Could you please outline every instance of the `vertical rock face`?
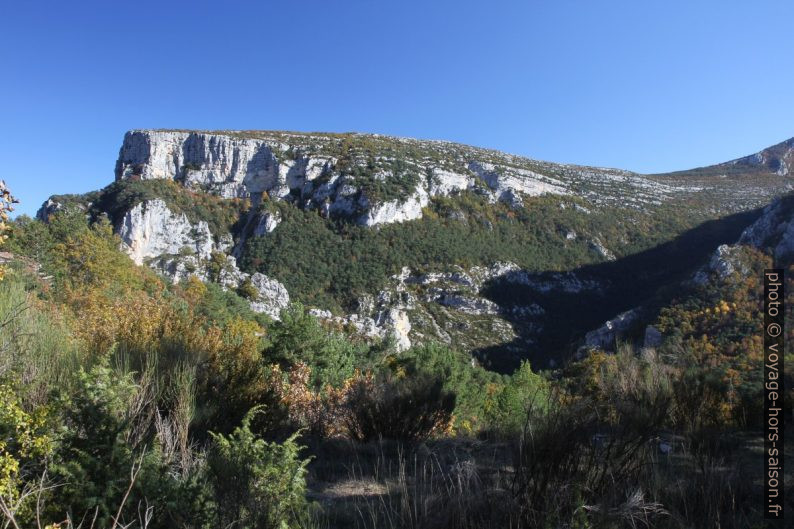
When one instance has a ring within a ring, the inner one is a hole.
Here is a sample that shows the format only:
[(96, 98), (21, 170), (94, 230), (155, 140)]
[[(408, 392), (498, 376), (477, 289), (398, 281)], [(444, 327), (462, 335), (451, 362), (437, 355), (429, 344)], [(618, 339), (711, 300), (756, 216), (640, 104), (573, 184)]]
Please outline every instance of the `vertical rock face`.
[(254, 273), (250, 278), (251, 284), (257, 289), (259, 293), (258, 297), (251, 302), (251, 306), (254, 311), (264, 313), (277, 320), (281, 311), (289, 305), (289, 295), (284, 285), (279, 282), (260, 273)]
[[(345, 152), (339, 138), (296, 134), (228, 132), (220, 133), (180, 131), (134, 130), (125, 135), (115, 170), (116, 179), (172, 179), (186, 186), (228, 198), (257, 197), (266, 192), (271, 198), (290, 200), (305, 208), (318, 209), (326, 214), (350, 216), (360, 224), (368, 226), (419, 219), (430, 198), (475, 189), (496, 199), (520, 205), (521, 197), (550, 193), (567, 194), (565, 186), (559, 181), (528, 169), (468, 159), (482, 154), (470, 148), (453, 152), (446, 152), (454, 148), (442, 143), (416, 142), (417, 152), (406, 157), (382, 156), (365, 149), (348, 155), (343, 161), (331, 153)], [(372, 182), (383, 182), (392, 195), (376, 197), (368, 195)], [(444, 162), (431, 158), (431, 154), (448, 156)], [(407, 140), (392, 139), (393, 143), (411, 143)], [(513, 158), (503, 156), (507, 163), (515, 163)]]
[(186, 249), (202, 258), (208, 258), (213, 250), (213, 238), (207, 223), (203, 221), (192, 225), (185, 214), (174, 214), (161, 199), (156, 199), (139, 203), (125, 214), (118, 228), (118, 232), (122, 240), (123, 248), (138, 265), (143, 264), (145, 260), (167, 254), (178, 254)]
[(370, 208), (367, 213), (361, 216), (358, 222), (363, 225), (370, 227), (379, 224), (401, 222), (418, 219), (422, 217), (422, 208), (428, 205), (429, 201), (429, 197), (423, 189), (419, 188), (413, 196), (404, 201), (395, 200), (382, 203)]
[(195, 185), (228, 198), (248, 196), (252, 193), (260, 193), (284, 184), (291, 167), (281, 167), (273, 152), (273, 146), (261, 140), (184, 132), (158, 131), (131, 131), (126, 134), (116, 166), (116, 180), (137, 177), (143, 179), (172, 179)]

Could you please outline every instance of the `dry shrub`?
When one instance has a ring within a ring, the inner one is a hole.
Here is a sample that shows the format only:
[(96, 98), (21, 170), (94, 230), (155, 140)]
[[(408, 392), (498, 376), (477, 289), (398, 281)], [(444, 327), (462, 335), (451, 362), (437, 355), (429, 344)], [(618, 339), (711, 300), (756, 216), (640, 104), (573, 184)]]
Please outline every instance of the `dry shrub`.
[(500, 482), (486, 479), (474, 459), (456, 460), (449, 465), (434, 454), (422, 458), (415, 453), (410, 455), (400, 452), (397, 457), (396, 468), (380, 468), (374, 473), (384, 477), (388, 487), (386, 495), (365, 497), (363, 503), (356, 506), (357, 516), (356, 527), (366, 528), (455, 529), (507, 529), (519, 526), (514, 503)]
[(664, 392), (650, 391), (652, 384), (645, 387), (633, 386), (624, 392), (608, 393), (607, 403), (597, 403), (587, 398), (568, 400), (555, 395), (552, 402), (544, 406), (533, 403), (516, 455), (513, 491), (520, 508), (522, 522), (529, 527), (568, 523), (579, 517), (601, 519), (602, 523), (615, 523), (615, 518), (634, 524), (639, 518), (649, 525), (651, 517), (665, 513), (660, 506), (652, 502), (638, 501), (642, 494), (640, 476), (651, 463), (651, 442), (667, 416), (670, 404), (669, 395)]
[(345, 425), (347, 421), (348, 405), (354, 386), (372, 384), (372, 374), (363, 374), (358, 370), (338, 388), (328, 385), (318, 390), (311, 385), (312, 374), (311, 367), (302, 362), (298, 362), (285, 374), (277, 364), (271, 366), (267, 384), (274, 390), (279, 401), (286, 409), (291, 421), (300, 427), (321, 438), (329, 438), (344, 437), (347, 432)]
[(456, 401), (455, 394), (443, 390), (443, 381), (439, 378), (420, 373), (407, 378), (398, 378), (386, 375), (377, 380), (363, 380), (354, 385), (348, 398), (348, 406), (349, 412), (346, 418), (347, 432), (351, 439), (362, 442), (384, 438), (414, 443), (423, 441), (436, 434), (446, 431), (450, 426)]

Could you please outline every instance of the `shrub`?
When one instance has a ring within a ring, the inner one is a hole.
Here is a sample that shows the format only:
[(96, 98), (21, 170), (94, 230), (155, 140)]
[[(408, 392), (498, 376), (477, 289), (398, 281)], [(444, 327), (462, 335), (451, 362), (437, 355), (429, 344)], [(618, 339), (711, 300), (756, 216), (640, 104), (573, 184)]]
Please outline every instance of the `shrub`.
[(13, 271), (0, 284), (0, 360), (0, 381), (12, 383), (25, 405), (28, 409), (46, 404), (50, 391), (55, 387), (64, 388), (70, 385), (82, 359), (76, 344), (63, 318), (58, 317), (53, 310), (27, 290), (22, 272)]
[(471, 356), (440, 344), (431, 343), (417, 346), (401, 353), (388, 356), (385, 361), (393, 374), (409, 376), (424, 373), (439, 378), (443, 383), (443, 390), (454, 394), (456, 398), (454, 425), (457, 431), (470, 432), (478, 426), (477, 422), (483, 417), (483, 412), (486, 406), (486, 393), (481, 389), (487, 386), (497, 384), (500, 378), (497, 374), (472, 365)]
[(508, 380), (506, 384), (500, 385), (492, 385), (493, 391), (488, 397), (485, 407), (485, 419), (488, 426), (491, 430), (503, 435), (512, 435), (520, 432), (526, 421), (526, 416), (532, 404), (543, 405), (548, 401), (550, 386), (547, 380), (532, 371), (529, 362), (524, 361), (520, 367)]
[[(641, 495), (635, 503), (627, 501), (636, 490), (641, 471), (650, 463), (648, 442), (656, 433), (658, 425), (640, 421), (635, 422), (633, 413), (628, 413), (614, 422), (605, 421), (594, 402), (585, 399), (566, 404), (556, 395), (547, 406), (531, 406), (516, 456), (513, 492), (521, 510), (521, 518), (527, 527), (560, 526), (582, 518), (582, 510), (585, 504), (597, 507), (591, 509), (592, 518), (601, 517), (599, 527), (617, 523), (611, 516), (634, 516), (640, 513), (650, 515), (663, 513), (659, 505), (645, 502)], [(651, 412), (651, 417), (659, 417), (659, 410), (644, 410)]]
[(399, 378), (387, 375), (373, 381), (365, 380), (358, 381), (352, 389), (349, 399), (349, 413), (346, 419), (348, 435), (353, 439), (360, 442), (366, 442), (383, 438), (413, 443), (424, 441), (433, 435), (445, 431), (450, 425), (456, 401), (455, 394), (443, 390), (443, 382), (440, 378), (421, 373), (411, 377)]
[(35, 413), (28, 413), (23, 409), (17, 396), (9, 386), (2, 385), (0, 389), (0, 448), (0, 503), (4, 515), (15, 514), (29, 506), (23, 497), (31, 482), (35, 483), (39, 472), (43, 469), (45, 460), (52, 452), (52, 440), (45, 429), (45, 417), (41, 410)]
[(313, 387), (319, 388), (327, 384), (337, 387), (353, 375), (355, 361), (363, 357), (366, 347), (353, 345), (347, 336), (328, 330), (313, 316), (307, 313), (301, 304), (294, 304), (281, 313), (281, 321), (275, 322), (268, 329), (270, 344), (263, 353), (268, 361), (287, 366), (293, 366), (300, 362), (307, 364), (312, 369), (310, 382)]
[(216, 527), (254, 527), (264, 529), (285, 529), (297, 527), (307, 514), (307, 505), (305, 497), (307, 459), (299, 459), (300, 448), (295, 441), (297, 433), (281, 444), (264, 442), (250, 430), (250, 421), (260, 409), (255, 407), (245, 418), (240, 426), (229, 436), (212, 433), (213, 443), (207, 459), (207, 471), (214, 495), (216, 508)]
[(148, 527), (172, 527), (188, 519), (200, 526), (202, 522), (201, 487), (192, 477), (173, 473), (164, 462), (152, 430), (156, 411), (152, 399), (152, 389), (146, 380), (136, 382), (130, 374), (120, 374), (101, 364), (88, 372), (80, 373), (78, 386), (72, 396), (63, 396), (58, 404), (62, 412), (62, 430), (51, 473), (54, 482), (63, 485), (53, 489), (45, 511), (46, 517), (52, 520), (62, 520), (66, 515), (72, 520), (96, 517), (96, 527), (111, 527), (117, 517), (120, 526), (131, 526), (140, 514), (139, 508), (143, 508), (152, 520)]
[(259, 296), (259, 291), (253, 284), (250, 278), (246, 278), (246, 279), (242, 281), (238, 287), (237, 293), (242, 297), (249, 300), (256, 300)]

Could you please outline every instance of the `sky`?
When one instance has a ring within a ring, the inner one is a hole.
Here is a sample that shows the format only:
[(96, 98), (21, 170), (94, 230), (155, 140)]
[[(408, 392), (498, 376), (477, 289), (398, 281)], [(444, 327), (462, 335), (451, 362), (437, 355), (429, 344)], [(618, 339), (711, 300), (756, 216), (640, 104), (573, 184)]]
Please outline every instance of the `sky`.
[(109, 185), (124, 132), (136, 128), (261, 129), (346, 132), (353, 131), (455, 141), (552, 161), (624, 168), (641, 172), (662, 172), (712, 164), (749, 154), (794, 136), (793, 1), (589, 1), (585, 0), (447, 1), (167, 1), (0, 1), (0, 174), (21, 201), (17, 213), (32, 214), (50, 194), (86, 192)]

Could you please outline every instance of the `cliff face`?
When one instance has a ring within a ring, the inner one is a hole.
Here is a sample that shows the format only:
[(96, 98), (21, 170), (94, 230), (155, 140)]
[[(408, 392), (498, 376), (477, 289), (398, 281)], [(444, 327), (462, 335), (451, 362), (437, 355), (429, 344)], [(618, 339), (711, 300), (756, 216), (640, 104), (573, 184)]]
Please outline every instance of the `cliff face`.
[(788, 140), (763, 150), (755, 154), (734, 160), (725, 164), (741, 167), (753, 167), (758, 169), (770, 171), (781, 176), (785, 176), (794, 172), (794, 137)]
[(226, 198), (250, 196), (267, 191), (276, 196), (285, 196), (294, 188), (321, 175), (332, 160), (325, 158), (301, 157), (281, 163), (275, 153), (288, 149), (287, 145), (271, 141), (236, 137), (225, 135), (159, 131), (132, 131), (126, 133), (116, 166), (116, 179), (136, 178), (147, 179), (171, 179), (215, 193)]
[(255, 201), (265, 193), (271, 198), (289, 201), (305, 209), (317, 209), (327, 216), (343, 216), (367, 226), (418, 219), (431, 198), (447, 196), (465, 190), (476, 191), (492, 200), (518, 204), (522, 198), (547, 194), (581, 194), (603, 203), (632, 201), (636, 206), (653, 203), (693, 190), (690, 186), (673, 186), (651, 180), (627, 171), (582, 167), (537, 161), (451, 143), (380, 137), (376, 135), (323, 135), (265, 132), (228, 132), (224, 133), (138, 130), (126, 133), (116, 166), (116, 179), (172, 179), (190, 188), (226, 197), (250, 197)]
[[(39, 212), (40, 219), (75, 206), (91, 218), (108, 214), (132, 260), (151, 266), (175, 282), (194, 276), (246, 294), (253, 309), (277, 318), (292, 296), (311, 305), (315, 291), (331, 290), (337, 305), (325, 298), (313, 310), (318, 317), (357, 329), (366, 336), (394, 339), (398, 350), (426, 340), (442, 341), (469, 352), (508, 344), (509, 354), (522, 357), (568, 315), (568, 307), (585, 295), (593, 306), (604, 306), (615, 281), (608, 266), (596, 275), (577, 272), (584, 265), (613, 262), (644, 248), (635, 241), (647, 238), (662, 241), (678, 233), (651, 233), (661, 225), (686, 230), (701, 222), (757, 207), (793, 187), (788, 176), (794, 160), (794, 139), (755, 154), (711, 167), (661, 175), (641, 175), (630, 171), (545, 162), (459, 144), (362, 134), (302, 133), (262, 131), (222, 131), (136, 130), (126, 133), (115, 168), (115, 184), (89, 194), (52, 197)], [(776, 253), (794, 250), (794, 223), (782, 222), (776, 209), (765, 216), (768, 226), (757, 226), (746, 233), (748, 244), (767, 244), (771, 231), (779, 234)], [(587, 341), (605, 342), (630, 319), (631, 311), (609, 321), (605, 333), (588, 335)], [(381, 284), (340, 294), (340, 275), (360, 286), (368, 275), (377, 275)], [(712, 258), (714, 268), (731, 268), (731, 254), (726, 246)], [(477, 252), (465, 252), (469, 236)], [(323, 280), (311, 270), (330, 270)], [(286, 264), (271, 256), (289, 255)], [(353, 264), (343, 267), (337, 255)], [(670, 219), (671, 213), (688, 219)], [(420, 242), (427, 235), (430, 247)]]
[(191, 224), (184, 214), (173, 214), (163, 200), (157, 199), (139, 203), (126, 213), (117, 229), (126, 251), (138, 265), (143, 264), (145, 260), (167, 254), (192, 253), (204, 259), (209, 258), (215, 246), (207, 222), (200, 222), (195, 225)]

